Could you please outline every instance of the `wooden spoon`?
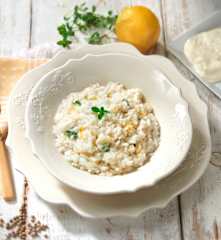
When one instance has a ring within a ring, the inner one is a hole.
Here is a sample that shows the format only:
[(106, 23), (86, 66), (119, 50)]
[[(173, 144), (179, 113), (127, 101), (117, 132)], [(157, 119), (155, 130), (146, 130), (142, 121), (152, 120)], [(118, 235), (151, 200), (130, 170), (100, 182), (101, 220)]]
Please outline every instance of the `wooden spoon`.
[(1, 175), (2, 193), (3, 197), (6, 201), (10, 201), (14, 199), (15, 197), (14, 184), (13, 186), (12, 174), (9, 161), (7, 152), (5, 144), (5, 142), (8, 132), (8, 128), (7, 124), (3, 124), (5, 125), (0, 126), (0, 163)]

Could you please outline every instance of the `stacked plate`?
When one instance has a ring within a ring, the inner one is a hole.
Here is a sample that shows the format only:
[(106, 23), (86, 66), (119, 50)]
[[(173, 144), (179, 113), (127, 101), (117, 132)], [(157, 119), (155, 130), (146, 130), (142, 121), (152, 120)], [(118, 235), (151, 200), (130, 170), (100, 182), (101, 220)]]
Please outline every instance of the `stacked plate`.
[[(48, 202), (67, 204), (82, 216), (95, 218), (121, 215), (128, 216), (137, 216), (147, 209), (166, 206), (170, 200), (196, 182), (208, 166), (211, 153), (211, 145), (209, 129), (207, 118), (207, 107), (198, 96), (194, 85), (183, 77), (169, 60), (157, 55), (147, 56), (141, 55), (135, 48), (126, 44), (114, 43), (109, 45), (97, 46), (83, 46), (74, 50), (61, 52), (47, 63), (29, 72), (18, 82), (11, 95), (8, 108), (9, 136), (6, 142), (13, 152), (18, 167), (28, 178), (37, 193)], [(152, 103), (161, 127), (161, 138), (159, 147), (152, 157), (150, 161), (136, 171), (120, 176), (109, 177), (105, 176), (96, 176), (74, 168), (61, 159), (61, 155), (57, 151), (55, 147), (52, 133), (53, 119), (55, 112), (62, 99), (72, 92), (81, 90), (90, 85), (97, 82), (104, 84), (110, 81), (120, 82), (131, 88), (140, 88)]]

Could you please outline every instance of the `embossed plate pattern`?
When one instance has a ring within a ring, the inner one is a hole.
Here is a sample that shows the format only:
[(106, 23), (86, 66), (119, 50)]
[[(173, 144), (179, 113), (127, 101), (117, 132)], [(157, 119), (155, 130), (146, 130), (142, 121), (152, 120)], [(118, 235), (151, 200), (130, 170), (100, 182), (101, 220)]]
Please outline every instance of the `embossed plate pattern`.
[[(70, 58), (79, 58), (88, 53), (94, 54), (99, 53), (117, 52), (137, 55), (141, 54), (136, 49), (129, 45), (123, 44), (115, 43), (100, 47), (92, 46), (86, 46), (73, 51), (61, 52), (48, 63), (29, 72), (18, 82), (11, 95), (8, 107), (9, 133), (9, 137), (6, 142), (13, 151), (14, 161), (18, 169), (25, 174), (38, 194), (44, 199), (49, 202), (56, 203), (63, 203), (68, 205), (84, 217), (99, 218), (115, 216), (120, 215), (133, 217), (137, 216), (147, 209), (166, 206), (170, 200), (189, 187), (198, 180), (205, 170), (209, 162), (211, 153), (211, 143), (208, 123), (207, 118), (207, 106), (199, 97), (193, 84), (184, 78), (177, 70), (171, 61), (161, 56), (143, 56), (143, 59), (154, 65), (167, 75), (176, 86), (181, 88), (183, 97), (189, 102), (189, 109), (193, 126), (193, 139), (191, 148), (186, 159), (180, 167), (171, 175), (151, 188), (141, 190), (135, 193), (119, 194), (111, 198), (95, 195), (83, 193), (68, 187), (58, 181), (51, 175), (47, 171), (38, 159), (34, 157), (31, 151), (29, 143), (25, 138), (23, 125), (25, 108), (27, 97), (33, 86), (35, 85), (36, 81), (49, 71), (63, 64)], [(48, 191), (48, 186), (52, 189), (54, 191)]]
[[(33, 152), (43, 163), (52, 174), (64, 183), (82, 191), (100, 194), (104, 194), (128, 192), (133, 192), (144, 187), (148, 187), (153, 186), (156, 182), (172, 173), (182, 162), (185, 158), (190, 146), (192, 137), (192, 126), (188, 110), (188, 105), (181, 95), (179, 89), (174, 86), (165, 75), (150, 64), (144, 61), (140, 57), (123, 54), (115, 54), (111, 54), (87, 55), (80, 59), (70, 60), (62, 66), (48, 73), (41, 79), (37, 83), (30, 94), (26, 108), (26, 135), (30, 142)], [(151, 158), (150, 161), (136, 171), (123, 175), (111, 177), (93, 175), (70, 166), (70, 163), (64, 160), (62, 156), (55, 147), (52, 127), (54, 123), (54, 116), (58, 106), (64, 98), (72, 92), (79, 91), (95, 83), (104, 84), (115, 81), (119, 82), (130, 88), (140, 88), (149, 100), (153, 106), (161, 128), (160, 145)]]

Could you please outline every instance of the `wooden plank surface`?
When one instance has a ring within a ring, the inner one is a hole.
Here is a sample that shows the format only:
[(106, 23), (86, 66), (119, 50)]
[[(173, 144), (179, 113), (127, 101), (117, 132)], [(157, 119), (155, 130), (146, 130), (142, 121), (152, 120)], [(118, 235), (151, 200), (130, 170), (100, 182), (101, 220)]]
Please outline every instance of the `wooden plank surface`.
[(17, 1), (11, 0), (1, 0), (0, 3), (0, 55), (12, 55), (16, 50), (24, 48), (28, 48), (29, 44), (30, 28), (30, 19), (31, 14), (30, 7), (31, 7), (30, 0), (21, 0)]
[[(205, 240), (209, 239), (220, 240), (221, 238), (221, 188), (221, 162), (221, 140), (220, 136), (221, 132), (221, 101), (218, 99), (196, 80), (170, 53), (169, 56), (188, 79), (194, 81), (197, 86), (199, 93), (208, 104), (209, 108), (208, 117), (209, 117), (213, 147), (213, 156), (211, 160), (211, 163), (204, 175), (193, 187), (181, 195), (182, 221), (183, 239), (188, 240)], [(173, 39), (178, 35), (192, 26), (196, 24), (204, 18), (208, 16), (219, 8), (221, 8), (221, 1), (217, 0), (198, 0), (194, 1), (182, 0), (173, 0), (169, 1), (163, 0), (163, 11), (164, 21), (167, 43)]]
[[(181, 239), (190, 240), (206, 240), (208, 239), (221, 240), (221, 196), (220, 192), (221, 184), (221, 177), (220, 170), (221, 168), (211, 165), (198, 183), (181, 196), (179, 203), (176, 198), (164, 210), (151, 210), (136, 219), (120, 218), (116, 218), (100, 220), (91, 220), (85, 219), (79, 216), (66, 206), (59, 206), (46, 203), (37, 197), (31, 187), (28, 200), (29, 204), (29, 215), (34, 214), (50, 227), (49, 234), (51, 239), (78, 239), (82, 240), (103, 239), (150, 240), (177, 240)], [(62, 20), (62, 16), (79, 0), (21, 0), (17, 1), (11, 0), (0, 0), (0, 54), (12, 54), (19, 49), (37, 45), (48, 42), (54, 43), (58, 38), (56, 26)], [(163, 16), (163, 22), (161, 25), (165, 27), (164, 31), (161, 35), (161, 46), (158, 50), (162, 55), (164, 52), (164, 32), (168, 42), (179, 34), (184, 31), (221, 6), (221, 0), (160, 0), (156, 1), (150, 0), (110, 0), (112, 1), (103, 0), (91, 1), (87, 0), (88, 4), (96, 3), (101, 10), (110, 9), (120, 10), (124, 5), (139, 4), (143, 4), (151, 8), (159, 17)], [(208, 104), (209, 108), (209, 115), (213, 144), (213, 163), (219, 164), (221, 145), (220, 137), (221, 131), (220, 123), (221, 117), (221, 102), (211, 94), (207, 90), (169, 54), (169, 56), (177, 65), (180, 70), (190, 79), (196, 82), (199, 89), (200, 94)], [(18, 171), (15, 175), (18, 195), (18, 203), (13, 203), (9, 205), (0, 200), (0, 217), (3, 216), (7, 218), (15, 215), (19, 207), (21, 197), (23, 188), (23, 177)], [(3, 239), (4, 233), (0, 228), (0, 239)], [(180, 226), (180, 216), (182, 220), (182, 229)], [(179, 204), (180, 206), (182, 215), (179, 214)]]
[[(84, 240), (95, 239), (126, 239), (130, 240), (135, 239), (177, 240), (180, 240), (180, 218), (178, 208), (178, 203), (176, 199), (169, 204), (165, 209), (159, 210), (151, 210), (136, 219), (118, 218), (99, 220), (91, 220), (85, 219), (79, 216), (66, 206), (57, 206), (46, 203), (37, 197), (31, 187), (28, 197), (29, 215), (35, 214), (44, 223), (48, 224), (50, 228), (49, 233), (51, 239), (80, 239)], [(29, 46), (35, 46), (47, 42), (55, 42), (58, 38), (56, 26), (62, 19), (64, 13), (68, 11), (77, 1), (72, 0), (68, 1), (33, 0), (27, 2), (27, 6), (18, 6), (15, 11), (12, 6), (8, 6), (9, 10), (10, 16), (16, 17), (24, 12), (24, 14), (21, 19), (13, 21), (13, 25), (6, 17), (4, 21), (7, 27), (7, 38), (0, 40), (1, 45), (8, 46), (7, 42), (15, 41), (9, 46), (13, 46), (8, 53), (12, 53), (16, 49)], [(149, 0), (143, 1), (121, 1), (115, 0), (109, 1), (100, 0), (96, 1), (88, 1), (88, 4), (96, 4), (101, 11), (108, 9), (114, 9), (117, 11), (125, 5), (138, 4), (143, 4), (150, 7), (160, 17), (160, 1), (153, 1)], [(8, 205), (0, 200), (0, 216), (10, 217), (17, 213), (19, 203)], [(16, 188), (18, 188), (18, 198), (20, 199), (22, 194), (23, 178), (20, 173), (15, 173), (16, 183)], [(158, 51), (162, 53), (164, 42), (164, 38), (162, 33), (161, 38), (161, 47)], [(6, 32), (2, 30), (0, 33), (0, 39)], [(15, 39), (10, 37), (16, 29)], [(0, 240), (4, 233), (0, 231)], [(17, 44), (16, 39), (22, 40)], [(19, 35), (22, 34), (23, 38)]]
[[(21, 0), (17, 1), (11, 0), (5, 1), (0, 1), (0, 55), (12, 55), (20, 49), (27, 48), (29, 47), (30, 33), (30, 18), (31, 14), (30, 7), (30, 0)], [(16, 171), (14, 171), (15, 173), (17, 198), (17, 201), (9, 204), (4, 202), (0, 197), (0, 218), (4, 216), (7, 219), (13, 217), (17, 212), (21, 201), (20, 196), (22, 195), (24, 179), (24, 176)], [(5, 239), (5, 232), (0, 228), (0, 239)], [(1, 82), (1, 87), (5, 84)], [(0, 102), (2, 100), (0, 97)]]

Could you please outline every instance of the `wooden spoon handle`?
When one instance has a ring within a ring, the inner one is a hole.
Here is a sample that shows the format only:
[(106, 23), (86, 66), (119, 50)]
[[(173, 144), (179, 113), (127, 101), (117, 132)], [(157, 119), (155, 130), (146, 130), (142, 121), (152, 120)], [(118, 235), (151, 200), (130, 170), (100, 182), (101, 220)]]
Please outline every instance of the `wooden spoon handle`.
[(1, 176), (2, 192), (3, 198), (7, 201), (13, 200), (15, 198), (15, 194), (12, 177), (12, 173), (11, 170), (7, 153), (5, 145), (3, 141), (1, 139), (0, 141), (0, 160)]

